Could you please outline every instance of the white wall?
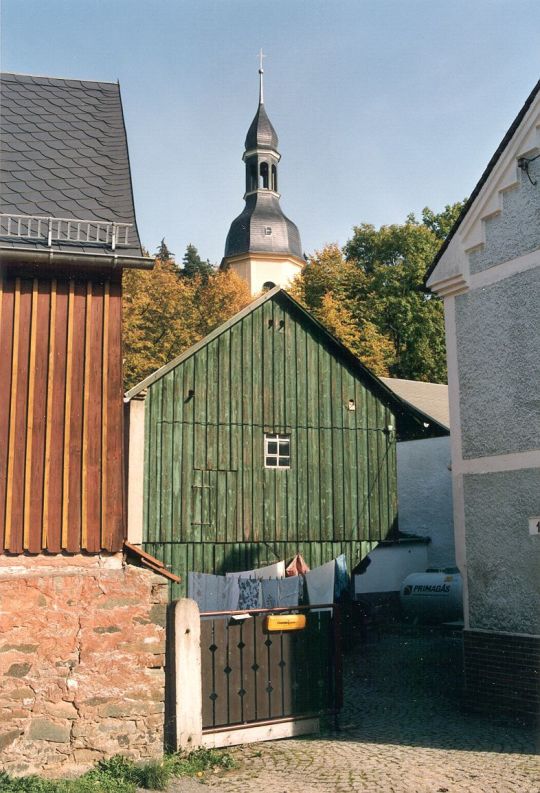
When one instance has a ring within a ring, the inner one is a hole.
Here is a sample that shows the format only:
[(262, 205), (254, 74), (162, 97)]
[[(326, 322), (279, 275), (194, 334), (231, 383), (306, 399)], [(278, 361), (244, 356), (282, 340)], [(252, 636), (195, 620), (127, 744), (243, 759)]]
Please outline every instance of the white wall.
[(296, 276), (300, 274), (302, 267), (300, 262), (279, 254), (273, 259), (268, 256), (258, 256), (254, 252), (241, 259), (233, 259), (228, 266), (247, 282), (252, 295), (256, 295), (263, 291), (264, 283), (270, 283), (283, 288), (288, 288)]
[(427, 550), (429, 546), (424, 543), (402, 543), (386, 546), (379, 546), (368, 554), (371, 562), (364, 573), (355, 576), (355, 592), (358, 597), (363, 593), (395, 592), (399, 591), (402, 583), (406, 576), (414, 572), (423, 572), (428, 565), (427, 560)]
[(401, 531), (431, 538), (427, 553), (428, 567), (448, 567), (455, 566), (455, 556), (451, 472), (449, 468), (451, 461), (450, 436), (401, 442), (397, 444), (398, 494), (399, 526)]

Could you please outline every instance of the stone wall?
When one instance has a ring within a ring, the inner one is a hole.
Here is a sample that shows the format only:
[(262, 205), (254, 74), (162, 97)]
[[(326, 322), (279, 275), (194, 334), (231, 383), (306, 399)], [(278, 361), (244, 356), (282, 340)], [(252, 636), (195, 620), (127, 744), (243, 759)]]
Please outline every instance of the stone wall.
[(160, 755), (163, 750), (165, 675), (165, 630), (168, 593), (166, 579), (144, 569), (124, 563), (122, 554), (97, 556), (83, 555), (64, 556), (0, 557), (0, 768), (14, 774), (42, 771), (54, 775), (79, 770), (103, 757), (119, 753), (138, 759)]

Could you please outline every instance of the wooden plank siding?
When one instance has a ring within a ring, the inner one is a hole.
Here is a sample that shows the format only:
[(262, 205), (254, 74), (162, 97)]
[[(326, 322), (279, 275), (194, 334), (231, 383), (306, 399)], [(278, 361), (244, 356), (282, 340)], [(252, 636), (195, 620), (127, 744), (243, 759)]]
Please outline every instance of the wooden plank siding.
[[(313, 567), (344, 551), (352, 568), (371, 548), (397, 531), (396, 433), (387, 431), (388, 425), (397, 426), (393, 412), (370, 389), (361, 372), (335, 354), (324, 333), (283, 300), (270, 299), (258, 306), (147, 385), (145, 417), (144, 547), (184, 579), (174, 594), (183, 594), (187, 571), (220, 572), (247, 569), (301, 553)], [(289, 469), (264, 468), (264, 433), (291, 434), (291, 465)]]
[(30, 277), (5, 274), (0, 281), (0, 553), (80, 552), (117, 551), (123, 547), (124, 531), (122, 452), (123, 422), (121, 355), (121, 286), (119, 278), (104, 281), (82, 276), (77, 278)]

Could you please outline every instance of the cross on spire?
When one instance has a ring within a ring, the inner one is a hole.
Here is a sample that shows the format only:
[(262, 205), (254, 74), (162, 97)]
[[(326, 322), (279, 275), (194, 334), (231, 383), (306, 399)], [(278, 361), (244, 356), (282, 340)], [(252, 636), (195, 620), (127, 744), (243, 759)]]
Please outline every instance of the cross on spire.
[(259, 104), (264, 104), (263, 81), (263, 76), (264, 72), (263, 65), (263, 58), (267, 57), (263, 52), (261, 47), (259, 54), (259, 86), (260, 90), (259, 95)]

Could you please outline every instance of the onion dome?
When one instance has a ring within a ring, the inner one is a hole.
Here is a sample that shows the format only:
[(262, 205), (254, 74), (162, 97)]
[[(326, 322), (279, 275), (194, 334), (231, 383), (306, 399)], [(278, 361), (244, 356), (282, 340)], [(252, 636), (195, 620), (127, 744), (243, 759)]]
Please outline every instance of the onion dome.
[(278, 137), (269, 119), (264, 106), (262, 56), (261, 54), (259, 107), (247, 133), (243, 158), (246, 168), (245, 209), (232, 223), (226, 240), (225, 251), (225, 258), (251, 253), (271, 253), (289, 255), (303, 261), (302, 249), (298, 228), (282, 211), (279, 200), (278, 183), (278, 165), (281, 157), (278, 151)]
[(264, 104), (261, 100), (256, 114), (249, 128), (245, 142), (245, 147), (246, 151), (257, 149), (270, 149), (277, 150), (278, 144), (279, 143), (277, 134), (267, 115)]

